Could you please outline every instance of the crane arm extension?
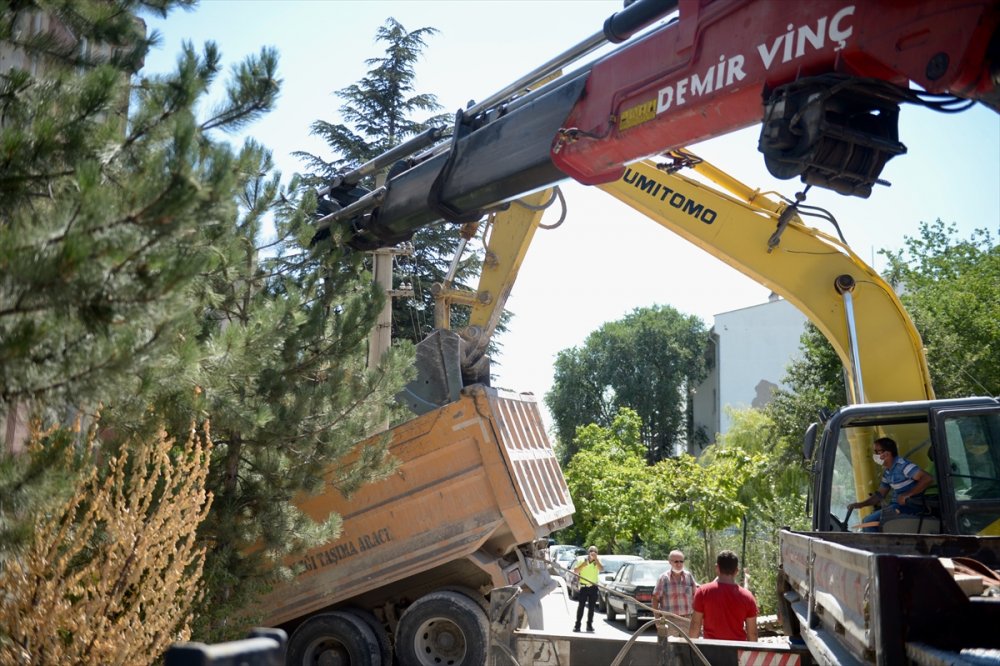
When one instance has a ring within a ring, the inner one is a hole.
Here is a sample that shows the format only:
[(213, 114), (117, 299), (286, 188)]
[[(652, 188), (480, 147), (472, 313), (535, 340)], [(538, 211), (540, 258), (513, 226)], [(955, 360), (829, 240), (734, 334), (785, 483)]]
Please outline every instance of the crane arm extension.
[[(997, 84), (999, 3), (994, 0), (948, 3), (933, 0), (895, 1), (817, 0), (801, 3), (769, 2), (757, 0), (680, 0), (679, 20), (625, 46), (592, 66), (584, 95), (564, 123), (565, 130), (553, 147), (553, 160), (560, 170), (582, 183), (593, 184), (615, 180), (627, 163), (647, 155), (718, 136), (758, 123), (773, 91), (809, 77), (841, 75), (841, 87), (852, 81), (876, 81), (906, 86), (911, 81), (930, 93), (944, 93), (985, 102), (996, 109), (1000, 107)], [(836, 94), (816, 89), (819, 96)]]
[(793, 303), (825, 335), (846, 367), (850, 367), (850, 344), (843, 302), (834, 285), (839, 276), (850, 275), (856, 282), (854, 297), (860, 353), (860, 365), (867, 399), (871, 402), (934, 399), (921, 338), (893, 289), (842, 242), (804, 224), (795, 215), (786, 228), (776, 249), (768, 246), (783, 207), (704, 163), (694, 167), (740, 195), (732, 197), (684, 176), (666, 172), (649, 160), (631, 164), (617, 181), (600, 186), (606, 192)]
[[(417, 229), (442, 219), (458, 220), (477, 215), (492, 206), (553, 184), (569, 176), (585, 184), (609, 183), (620, 177), (627, 164), (644, 157), (731, 132), (763, 121), (760, 149), (770, 172), (781, 179), (799, 176), (805, 181), (848, 194), (868, 197), (887, 159), (906, 151), (897, 136), (898, 104), (906, 100), (944, 108), (949, 104), (908, 87), (911, 80), (928, 93), (953, 95), (1000, 108), (1000, 0), (966, 0), (944, 3), (939, 0), (814, 0), (798, 3), (757, 0), (679, 0), (679, 19), (657, 27), (593, 63), (529, 93), (458, 115), (447, 151), (433, 150), (410, 161), (390, 179), (386, 192), (361, 214), (338, 215), (333, 223), (349, 225), (352, 246), (369, 250), (408, 239)], [(673, 6), (663, 0), (638, 0), (635, 5), (651, 3)]]

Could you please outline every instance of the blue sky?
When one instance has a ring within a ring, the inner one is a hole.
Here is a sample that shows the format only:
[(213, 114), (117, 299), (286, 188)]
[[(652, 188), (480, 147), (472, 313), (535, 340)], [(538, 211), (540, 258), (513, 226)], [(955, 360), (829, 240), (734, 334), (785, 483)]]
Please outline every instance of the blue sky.
[[(163, 45), (145, 61), (148, 72), (171, 70), (183, 41), (216, 41), (229, 64), (267, 45), (280, 53), (281, 98), (275, 111), (245, 132), (273, 150), (276, 162), (287, 176), (302, 167), (290, 154), (298, 149), (328, 156), (322, 143), (309, 135), (309, 126), (316, 118), (338, 122), (336, 91), (358, 81), (368, 69), (363, 60), (383, 54), (373, 38), (377, 29), (390, 15), (410, 30), (427, 26), (437, 28), (416, 68), (416, 90), (435, 94), (447, 113), (484, 98), (602, 29), (604, 19), (623, 5), (603, 0), (471, 0), (459, 1), (206, 0), (193, 12), (174, 12), (166, 21), (146, 17), (148, 25), (163, 35)], [(500, 386), (541, 396), (550, 388), (552, 363), (558, 351), (581, 344), (590, 331), (639, 307), (662, 303), (702, 318), (711, 327), (713, 315), (766, 301), (768, 291), (597, 190), (567, 182), (568, 220), (556, 231), (540, 232), (528, 253), (508, 305), (515, 315), (510, 332), (501, 339), (504, 349), (497, 372)], [(836, 217), (854, 251), (878, 268), (884, 266), (876, 251), (902, 248), (905, 235), (917, 235), (919, 222), (939, 219), (956, 224), (965, 238), (976, 228), (988, 228), (996, 237), (1000, 223), (1000, 115), (980, 106), (959, 115), (945, 115), (906, 105), (901, 113), (900, 136), (909, 153), (891, 161), (882, 174), (893, 186), (879, 189), (866, 201), (813, 190), (807, 203), (827, 207)], [(800, 188), (797, 182), (770, 179), (756, 149), (758, 128), (750, 128), (690, 148), (751, 185), (790, 196)]]

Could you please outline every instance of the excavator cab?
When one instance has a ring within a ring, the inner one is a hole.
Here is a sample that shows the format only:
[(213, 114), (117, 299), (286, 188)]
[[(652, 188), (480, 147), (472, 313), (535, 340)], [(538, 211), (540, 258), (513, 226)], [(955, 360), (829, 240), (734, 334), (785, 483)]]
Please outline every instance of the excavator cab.
[(897, 442), (900, 455), (917, 464), (935, 480), (925, 493), (924, 510), (916, 515), (907, 515), (884, 521), (881, 526), (882, 532), (963, 535), (1000, 535), (1000, 401), (993, 398), (968, 398), (964, 399), (854, 405), (840, 409), (826, 423), (814, 456), (813, 481), (815, 504), (812, 529), (819, 531), (844, 531), (853, 528), (848, 505), (877, 490), (881, 473), (871, 458), (872, 444), (877, 437), (890, 436)]

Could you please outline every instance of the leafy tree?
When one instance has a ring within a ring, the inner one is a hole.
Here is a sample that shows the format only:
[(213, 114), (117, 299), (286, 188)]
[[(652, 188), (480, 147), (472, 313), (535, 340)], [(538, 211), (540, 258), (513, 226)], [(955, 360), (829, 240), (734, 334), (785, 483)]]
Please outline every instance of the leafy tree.
[(656, 514), (655, 489), (652, 484), (651, 468), (645, 463), (645, 448), (639, 438), (640, 419), (632, 409), (622, 408), (607, 428), (592, 424), (579, 429), (576, 439), (578, 452), (566, 467), (567, 484), (577, 509), (571, 536), (582, 542), (597, 544), (609, 552), (632, 552), (638, 544), (649, 541)]
[(741, 519), (740, 543), (726, 543), (733, 538), (717, 535), (719, 546), (731, 548), (740, 555), (741, 563), (757, 595), (762, 614), (771, 614), (775, 607), (774, 593), (779, 562), (778, 533), (782, 528), (807, 529), (811, 521), (805, 511), (808, 477), (802, 465), (800, 438), (789, 439), (779, 435), (776, 424), (765, 411), (753, 409), (731, 411), (731, 426), (715, 446), (748, 453), (757, 460), (758, 468), (743, 484), (738, 493), (738, 499), (746, 508)]
[(678, 445), (688, 439), (686, 416), (688, 389), (704, 378), (706, 371), (703, 353), (707, 337), (705, 326), (697, 317), (684, 315), (669, 306), (638, 308), (621, 320), (608, 323), (589, 335), (582, 347), (560, 351), (555, 362), (553, 387), (544, 399), (552, 415), (564, 463), (576, 453), (573, 437), (579, 427), (592, 422), (607, 427), (621, 407), (630, 407), (641, 417), (640, 435), (647, 450), (647, 460), (652, 462), (672, 456)]
[(709, 450), (709, 455), (720, 448), (742, 451), (750, 455), (761, 456), (761, 468), (759, 473), (748, 479), (741, 489), (741, 499), (745, 504), (755, 504), (755, 514), (767, 518), (768, 502), (789, 500), (795, 502), (804, 497), (808, 482), (808, 476), (802, 464), (801, 437), (788, 438), (781, 435), (776, 423), (766, 411), (749, 408), (729, 411), (731, 425), (728, 431), (720, 436), (715, 448)]
[(887, 280), (901, 291), (901, 298), (924, 340), (936, 395), (941, 398), (1000, 394), (1000, 299), (997, 294), (997, 286), (1000, 282), (1000, 247), (987, 229), (974, 230), (968, 239), (958, 239), (956, 227), (938, 220), (932, 224), (921, 223), (919, 236), (905, 238), (905, 250), (880, 252), (888, 259)]
[[(432, 115), (422, 120), (412, 119), (413, 114), (424, 112), (433, 113), (441, 108), (433, 94), (414, 93), (415, 65), (426, 45), (426, 39), (438, 33), (431, 26), (408, 31), (396, 19), (390, 18), (376, 32), (375, 41), (386, 45), (385, 55), (365, 60), (371, 68), (361, 80), (335, 93), (344, 103), (339, 110), (345, 124), (319, 120), (312, 124), (312, 132), (326, 140), (335, 157), (329, 161), (306, 152), (297, 152), (311, 172), (306, 181), (321, 186), (339, 172), (358, 166), (433, 126), (442, 126), (450, 121), (447, 115)], [(413, 238), (414, 253), (395, 257), (394, 288), (408, 283), (415, 290), (413, 299), (393, 298), (392, 338), (418, 342), (434, 329), (434, 310), (433, 285), (443, 281), (460, 243), (460, 236), (450, 226), (432, 226), (417, 231)], [(478, 274), (482, 258), (471, 252), (460, 261), (453, 285), (465, 287), (469, 277)], [(453, 310), (451, 327), (458, 329), (468, 321), (468, 311), (457, 306)], [(369, 177), (360, 184), (370, 190), (375, 186), (375, 177)], [(506, 316), (497, 330), (502, 331)]]
[(703, 536), (704, 562), (713, 562), (712, 533), (741, 522), (747, 511), (748, 501), (747, 485), (763, 473), (765, 456), (715, 444), (709, 447), (698, 460), (686, 454), (661, 463), (657, 468), (658, 481), (664, 486), (667, 499), (663, 512), (664, 520), (683, 519), (691, 523)]
[[(686, 454), (649, 465), (639, 436), (640, 420), (633, 410), (622, 408), (609, 428), (592, 424), (577, 430), (576, 453), (566, 468), (567, 483), (577, 509), (573, 526), (559, 534), (562, 540), (578, 543), (594, 543), (611, 552), (636, 552), (651, 558), (664, 558), (671, 549), (680, 548), (688, 554), (688, 565), (701, 581), (713, 578), (715, 554), (724, 546), (743, 553), (742, 563), (754, 584), (762, 610), (773, 611), (774, 577), (778, 562), (777, 531), (785, 526), (804, 528), (809, 523), (803, 513), (805, 476), (800, 465), (787, 466), (789, 444), (777, 438), (775, 424), (758, 409), (733, 412), (733, 429), (696, 459)], [(741, 525), (741, 532), (731, 534), (728, 528)]]
[[(192, 604), (200, 592), (205, 549), (196, 543), (196, 531), (212, 503), (204, 488), (211, 442), (192, 429), (185, 444), (179, 447), (161, 431), (156, 438), (132, 443), (130, 450), (106, 462), (111, 472), (102, 480), (95, 466), (81, 479), (71, 498), (55, 512), (54, 519), (42, 522), (33, 534), (30, 547), (0, 568), (0, 663), (107, 663), (153, 664), (172, 641), (188, 638)], [(57, 432), (34, 433), (26, 455), (32, 456), (49, 445), (48, 437), (61, 435)], [(93, 446), (96, 429), (92, 429), (87, 442)]]

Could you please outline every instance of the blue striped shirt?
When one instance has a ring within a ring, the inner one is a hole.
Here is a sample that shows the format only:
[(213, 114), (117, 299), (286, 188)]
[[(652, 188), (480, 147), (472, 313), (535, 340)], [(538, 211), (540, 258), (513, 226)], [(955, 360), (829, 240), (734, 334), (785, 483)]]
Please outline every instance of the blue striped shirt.
[(905, 493), (911, 489), (916, 483), (915, 478), (916, 474), (922, 470), (919, 466), (909, 461), (901, 456), (897, 456), (894, 461), (891, 467), (884, 470), (881, 481), (881, 488), (886, 488), (891, 490), (891, 501), (896, 503), (900, 493)]

